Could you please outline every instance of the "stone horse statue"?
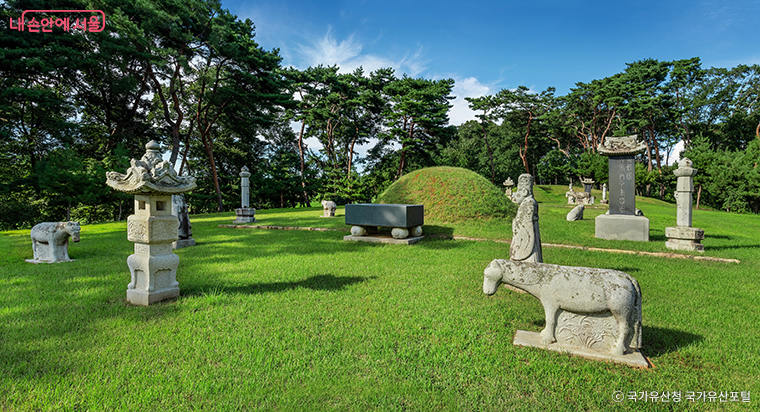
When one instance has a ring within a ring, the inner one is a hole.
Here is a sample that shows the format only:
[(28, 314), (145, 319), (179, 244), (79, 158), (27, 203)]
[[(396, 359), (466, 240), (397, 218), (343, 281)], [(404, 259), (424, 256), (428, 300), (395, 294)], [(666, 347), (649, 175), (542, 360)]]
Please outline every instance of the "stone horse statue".
[(624, 272), (608, 269), (563, 266), (549, 264), (496, 259), (485, 268), (483, 290), (486, 295), (495, 294), (501, 282), (524, 290), (540, 300), (545, 310), (546, 326), (541, 333), (542, 343), (546, 345), (556, 342), (555, 331), (559, 309), (582, 314), (610, 312), (617, 323), (617, 334), (614, 345), (609, 349), (613, 355), (622, 356), (629, 348), (641, 348), (641, 292), (638, 282), (632, 277)]

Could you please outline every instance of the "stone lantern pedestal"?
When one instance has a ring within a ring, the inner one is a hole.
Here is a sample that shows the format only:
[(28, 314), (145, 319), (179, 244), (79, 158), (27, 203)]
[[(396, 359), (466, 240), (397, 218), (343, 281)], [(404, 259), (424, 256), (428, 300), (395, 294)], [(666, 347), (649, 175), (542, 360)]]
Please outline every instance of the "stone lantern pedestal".
[(159, 301), (179, 296), (179, 285), (176, 279), (176, 273), (179, 263), (179, 257), (172, 252), (172, 242), (178, 241), (178, 220), (171, 210), (171, 195), (135, 195), (135, 214), (128, 217), (127, 233), (129, 241), (135, 242), (134, 253), (127, 258), (127, 262), (131, 275), (131, 282), (128, 286), (127, 299), (132, 304), (146, 306)]
[(134, 243), (134, 253), (127, 258), (131, 279), (127, 291), (127, 301), (135, 305), (146, 306), (163, 300), (179, 296), (179, 283), (175, 280), (180, 258), (172, 252), (172, 242), (177, 241), (179, 224), (178, 217), (172, 214), (172, 195), (187, 192), (196, 187), (195, 179), (187, 176), (182, 177), (178, 176), (171, 163), (162, 159), (160, 147), (154, 140), (146, 144), (146, 153), (140, 160), (132, 159), (131, 165), (126, 174), (107, 172), (107, 184), (115, 189), (135, 195), (135, 213), (128, 217), (127, 238)]

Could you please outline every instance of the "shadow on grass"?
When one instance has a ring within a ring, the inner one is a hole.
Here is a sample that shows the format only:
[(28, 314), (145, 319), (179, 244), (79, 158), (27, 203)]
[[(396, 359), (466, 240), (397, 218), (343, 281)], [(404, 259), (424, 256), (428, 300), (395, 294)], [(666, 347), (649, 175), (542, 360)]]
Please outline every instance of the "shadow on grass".
[(650, 357), (659, 356), (672, 352), (701, 341), (704, 339), (701, 335), (697, 335), (692, 333), (682, 331), (657, 327), (643, 326), (642, 338), (642, 352)]
[(337, 277), (331, 274), (325, 274), (312, 276), (304, 280), (293, 282), (256, 283), (247, 285), (230, 287), (220, 286), (197, 286), (183, 290), (181, 295), (188, 296), (200, 296), (212, 294), (230, 293), (233, 294), (261, 294), (285, 292), (299, 288), (322, 291), (340, 291), (353, 284), (364, 282), (378, 278), (375, 276), (366, 277), (348, 276), (343, 276)]
[(747, 244), (743, 244), (741, 245), (734, 245), (718, 246), (714, 246), (710, 245), (708, 250), (715, 250), (736, 249), (742, 249), (746, 248), (749, 249), (756, 248), (760, 248), (760, 244), (753, 244), (751, 245)]

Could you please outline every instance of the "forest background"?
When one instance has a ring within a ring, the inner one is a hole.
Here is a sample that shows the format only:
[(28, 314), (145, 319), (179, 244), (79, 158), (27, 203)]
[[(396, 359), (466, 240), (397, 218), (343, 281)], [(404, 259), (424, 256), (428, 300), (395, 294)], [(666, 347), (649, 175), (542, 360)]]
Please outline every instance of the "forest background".
[[(478, 119), (458, 125), (448, 124), (454, 79), (414, 78), (388, 68), (342, 73), (338, 66), (316, 66), (301, 70), (283, 67), (279, 50), (266, 50), (256, 44), (254, 22), (236, 18), (214, 0), (136, 2), (130, 5), (108, 0), (98, 2), (108, 18), (103, 32), (52, 28), (51, 32), (30, 33), (12, 29), (24, 10), (40, 9), (34, 1), (9, 1), (0, 6), (0, 229), (29, 227), (41, 221), (78, 220), (82, 223), (124, 219), (131, 211), (132, 199), (105, 186), (105, 171), (126, 171), (130, 158), (140, 158), (149, 139), (161, 142), (179, 173), (196, 176), (199, 187), (186, 196), (192, 213), (229, 210), (239, 205), (239, 169), (245, 165), (251, 170), (251, 207), (262, 208), (305, 206), (325, 198), (341, 203), (370, 202), (399, 176), (422, 167), (445, 165), (472, 169), (497, 185), (524, 172), (535, 176), (538, 184), (566, 184), (590, 176), (600, 185), (608, 180), (607, 159), (596, 152), (606, 137), (637, 134), (648, 146), (636, 163), (637, 194), (672, 201), (675, 187), (673, 148), (682, 141), (685, 153), (700, 171), (695, 178), (696, 205), (741, 213), (760, 213), (760, 65), (741, 65), (731, 68), (703, 68), (699, 57), (670, 61), (648, 59), (626, 63), (626, 70), (588, 83), (580, 82), (565, 95), (557, 95), (553, 87), (536, 93), (523, 86), (468, 100)], [(87, 1), (45, 1), (45, 9), (87, 10)], [(303, 141), (316, 138), (323, 147), (312, 151)], [(357, 146), (373, 144), (365, 156), (358, 154)]]

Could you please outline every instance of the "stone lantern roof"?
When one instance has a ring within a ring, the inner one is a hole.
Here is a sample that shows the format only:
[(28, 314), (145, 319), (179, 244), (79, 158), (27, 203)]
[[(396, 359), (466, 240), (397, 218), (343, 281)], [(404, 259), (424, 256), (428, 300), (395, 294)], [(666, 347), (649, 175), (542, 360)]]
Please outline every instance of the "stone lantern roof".
[(145, 145), (147, 151), (140, 160), (131, 159), (131, 165), (124, 174), (116, 172), (107, 172), (107, 185), (117, 190), (132, 194), (177, 194), (189, 191), (196, 187), (195, 178), (188, 176), (178, 176), (171, 163), (163, 160), (160, 145), (152, 140)]
[(601, 145), (598, 146), (598, 153), (605, 156), (613, 156), (634, 155), (643, 152), (646, 148), (646, 142), (642, 141), (638, 141), (638, 135), (630, 135), (632, 136), (614, 137), (606, 137)]

